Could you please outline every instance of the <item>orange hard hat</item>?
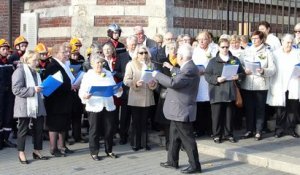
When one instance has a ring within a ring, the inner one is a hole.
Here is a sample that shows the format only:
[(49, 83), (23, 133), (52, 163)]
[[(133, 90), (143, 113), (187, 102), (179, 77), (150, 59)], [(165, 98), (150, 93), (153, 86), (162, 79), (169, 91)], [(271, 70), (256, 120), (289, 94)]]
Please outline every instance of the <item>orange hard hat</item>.
[(6, 40), (4, 39), (0, 39), (0, 47), (6, 47), (10, 48), (10, 46)]
[(46, 46), (42, 43), (38, 43), (35, 48), (35, 50), (34, 48), (35, 52), (42, 54), (43, 53), (48, 53), (48, 50)]
[(28, 41), (24, 38), (26, 37), (24, 37), (21, 35), (15, 39), (14, 43), (14, 47), (17, 47), (15, 46), (21, 43), (27, 43), (28, 45)]
[(72, 38), (70, 41), (70, 45), (81, 46), (82, 46), (82, 45), (81, 41), (77, 38)]

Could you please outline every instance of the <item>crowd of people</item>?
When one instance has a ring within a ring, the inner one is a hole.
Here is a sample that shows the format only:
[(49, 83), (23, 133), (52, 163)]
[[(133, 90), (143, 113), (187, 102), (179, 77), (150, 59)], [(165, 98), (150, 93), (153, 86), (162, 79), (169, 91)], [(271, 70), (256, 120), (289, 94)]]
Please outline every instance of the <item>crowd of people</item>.
[[(133, 27), (133, 33), (126, 38), (126, 45), (120, 42), (122, 30), (118, 24), (109, 24), (107, 32), (108, 40), (104, 43), (94, 42), (86, 51), (86, 58), (79, 53), (83, 43), (76, 37), (67, 42), (46, 47), (42, 42), (37, 44), (34, 51), (27, 50), (28, 42), (23, 36), (16, 37), (13, 49), (4, 38), (0, 40), (0, 149), (7, 147), (17, 147), (19, 154), (19, 160), (23, 165), (28, 163), (25, 152), (25, 139), (30, 129), (33, 140), (34, 148), (32, 155), (34, 159), (45, 160), (49, 158), (41, 153), (45, 132), (49, 139), (51, 155), (61, 157), (74, 152), (66, 146), (66, 141), (71, 138), (76, 142), (89, 142), (90, 154), (93, 160), (99, 161), (99, 139), (104, 138), (105, 152), (108, 157), (118, 158), (113, 152), (114, 138), (117, 133), (120, 137), (119, 144), (130, 142), (133, 151), (152, 149), (148, 144), (148, 128), (157, 129), (166, 137), (166, 150), (170, 150), (168, 158), (171, 162), (161, 163), (163, 167), (178, 167), (178, 158), (177, 151), (182, 143), (192, 161), (192, 165), (185, 173), (191, 172), (190, 170), (201, 171), (199, 160), (195, 153), (193, 137), (210, 136), (215, 143), (221, 143), (226, 140), (235, 144), (238, 137), (234, 135), (234, 129), (242, 129), (244, 116), (245, 118), (245, 133), (240, 137), (244, 139), (252, 137), (258, 141), (262, 139), (267, 128), (267, 121), (271, 118), (276, 118), (276, 126), (274, 136), (278, 138), (287, 134), (295, 137), (299, 137), (295, 130), (296, 124), (300, 122), (299, 111), (299, 74), (295, 77), (295, 65), (300, 63), (300, 23), (294, 27), (294, 34), (285, 34), (280, 40), (272, 33), (270, 23), (262, 21), (250, 37), (224, 34), (219, 36), (216, 44), (213, 35), (207, 31), (203, 31), (193, 38), (188, 33), (176, 36), (170, 31), (163, 35), (157, 34), (151, 39), (145, 33), (142, 26)], [(52, 74), (61, 73), (63, 82), (50, 96), (43, 96), (43, 88), (40, 83)], [(90, 93), (91, 86), (112, 86), (123, 81), (123, 86), (111, 96), (96, 96)], [(222, 74), (223, 66), (228, 65), (238, 65), (237, 73), (228, 80)], [(84, 138), (81, 131), (84, 118), (88, 121), (88, 139)], [(141, 77), (145, 71), (154, 71), (152, 80), (145, 82)], [(237, 91), (240, 91), (243, 101), (243, 108), (236, 107)], [(9, 140), (11, 131), (17, 131), (17, 145)], [(82, 70), (85, 73), (80, 84), (73, 83)], [(258, 63), (259, 67), (253, 70), (245, 65), (251, 63)], [(190, 72), (197, 65), (197, 76)], [(188, 70), (182, 68), (194, 62)], [(187, 99), (184, 94), (189, 94)]]

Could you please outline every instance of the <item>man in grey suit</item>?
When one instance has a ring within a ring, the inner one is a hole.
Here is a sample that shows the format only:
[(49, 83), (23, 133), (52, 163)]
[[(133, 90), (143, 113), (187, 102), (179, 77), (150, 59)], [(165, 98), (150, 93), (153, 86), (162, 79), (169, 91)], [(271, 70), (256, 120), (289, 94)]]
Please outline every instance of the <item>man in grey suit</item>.
[(159, 72), (154, 71), (153, 76), (158, 82), (167, 88), (167, 93), (164, 105), (163, 110), (165, 117), (171, 121), (170, 128), (170, 143), (168, 151), (168, 158), (167, 162), (161, 163), (160, 166), (167, 168), (178, 168), (179, 152), (181, 145), (182, 144), (185, 149), (189, 159), (189, 166), (180, 171), (185, 174), (196, 173), (201, 173), (201, 166), (199, 160), (198, 152), (195, 140), (193, 133), (193, 127), (192, 123), (196, 118), (196, 98), (198, 90), (198, 86), (200, 79), (198, 73), (198, 69), (191, 59), (192, 57), (192, 48), (189, 44), (184, 44), (178, 49), (177, 56), (177, 62), (180, 66), (180, 69), (173, 67), (168, 63), (164, 63), (164, 66), (170, 68), (173, 76), (169, 77)]

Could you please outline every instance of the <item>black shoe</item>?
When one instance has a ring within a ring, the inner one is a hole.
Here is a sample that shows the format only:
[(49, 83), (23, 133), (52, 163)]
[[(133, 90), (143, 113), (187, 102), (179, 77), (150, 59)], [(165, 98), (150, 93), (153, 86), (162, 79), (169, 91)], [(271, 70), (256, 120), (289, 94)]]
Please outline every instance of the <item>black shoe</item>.
[(16, 144), (11, 142), (12, 141), (7, 140), (4, 140), (3, 143), (3, 147), (14, 148), (18, 147), (17, 146)]
[(248, 131), (240, 138), (245, 139), (253, 137), (253, 133), (250, 131)]
[(232, 143), (236, 143), (237, 142), (235, 138), (231, 136), (232, 137), (228, 137), (227, 140)]
[(148, 145), (143, 149), (146, 151), (147, 151), (151, 150), (151, 146), (150, 148)]
[(212, 140), (216, 143), (221, 143), (221, 139), (218, 137), (216, 137)]
[(69, 149), (70, 148), (65, 147), (61, 149), (61, 152), (64, 154), (70, 154), (74, 153), (74, 151)]
[(96, 161), (100, 161), (101, 160), (99, 156), (97, 155), (93, 155), (91, 154), (92, 159)]
[(299, 136), (296, 132), (292, 132), (291, 135), (291, 136), (295, 138), (299, 138)]
[(107, 156), (114, 159), (118, 158), (118, 156), (116, 154), (112, 153), (107, 153)]
[(186, 174), (201, 173), (202, 169), (201, 171), (201, 167), (195, 169), (195, 167), (194, 169), (191, 165), (186, 168), (181, 170), (181, 173)]
[(178, 169), (179, 168), (178, 163), (172, 164), (168, 162), (163, 162), (159, 164), (161, 165), (159, 166), (166, 168)]
[(29, 164), (28, 160), (22, 160), (20, 159), (22, 158), (18, 157), (21, 164)]
[(60, 151), (56, 149), (54, 150), (50, 150), (50, 154), (56, 157), (64, 157), (67, 155), (65, 154)]
[(132, 147), (133, 152), (134, 151), (138, 151), (140, 149), (136, 147)]
[(33, 159), (42, 160), (48, 160), (48, 157), (44, 156), (41, 156), (33, 152), (32, 154), (33, 158)]
[(125, 145), (127, 142), (127, 140), (125, 139), (120, 139), (119, 144), (121, 145)]
[(256, 132), (255, 139), (256, 141), (260, 141), (262, 138), (262, 134), (258, 132), (257, 134)]
[(279, 138), (283, 136), (282, 132), (280, 133), (276, 133), (276, 131), (274, 137), (277, 138)]

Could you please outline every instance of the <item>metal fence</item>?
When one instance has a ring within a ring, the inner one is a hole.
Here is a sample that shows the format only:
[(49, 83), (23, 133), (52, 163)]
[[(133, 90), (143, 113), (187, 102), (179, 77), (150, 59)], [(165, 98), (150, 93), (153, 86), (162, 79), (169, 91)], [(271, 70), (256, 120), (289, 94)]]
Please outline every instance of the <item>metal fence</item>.
[[(174, 0), (175, 7), (180, 7), (184, 9), (184, 17), (182, 17), (182, 24), (181, 28), (184, 28), (184, 33), (189, 33), (194, 34), (202, 30), (214, 30), (215, 35), (219, 35), (224, 33), (231, 34), (250, 35), (250, 33), (256, 29), (259, 22), (262, 21), (266, 21), (270, 23), (272, 32), (279, 36), (285, 33), (289, 33), (293, 32), (293, 28), (296, 23), (299, 22), (300, 12), (300, 0), (228, 0)], [(191, 33), (191, 27), (194, 31)]]

